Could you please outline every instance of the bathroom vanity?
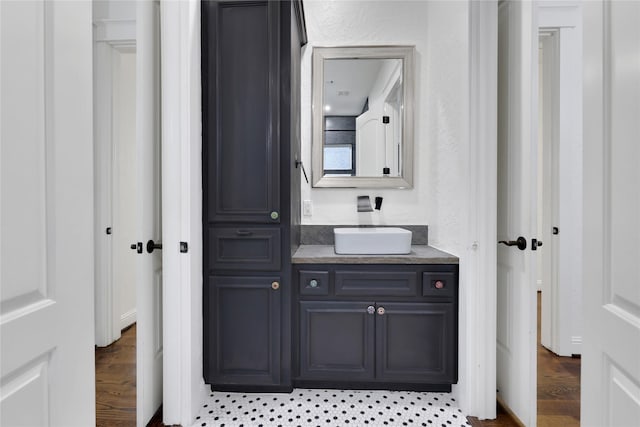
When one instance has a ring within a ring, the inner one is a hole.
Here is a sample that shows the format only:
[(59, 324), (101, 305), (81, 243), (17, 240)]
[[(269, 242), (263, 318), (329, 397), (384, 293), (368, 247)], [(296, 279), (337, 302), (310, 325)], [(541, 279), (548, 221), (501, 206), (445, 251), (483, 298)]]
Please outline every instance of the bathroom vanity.
[(435, 391), (451, 391), (451, 384), (457, 383), (458, 301), (458, 271), (457, 258), (428, 246), (413, 246), (410, 255), (377, 255), (370, 256), (336, 255), (331, 245), (302, 245), (293, 257), (294, 308), (293, 313), (294, 386), (317, 387), (403, 389)]
[[(329, 241), (306, 239), (301, 223), (301, 179), (307, 176), (300, 161), (300, 48), (307, 40), (301, 1), (202, 1), (203, 163), (203, 370), (205, 382), (216, 390), (243, 391), (291, 391), (294, 386), (435, 390), (446, 391), (457, 381), (458, 305), (458, 258), (427, 246), (426, 227), (404, 243), (411, 251), (405, 255), (337, 255), (333, 245), (333, 226), (325, 226), (317, 236), (330, 236)], [(376, 166), (380, 176), (327, 177), (313, 181), (317, 186), (412, 187), (412, 47), (324, 50), (326, 59), (359, 56), (366, 58), (393, 58), (393, 100), (400, 100), (398, 122), (393, 133), (404, 137), (402, 147), (392, 147), (397, 154), (391, 176)], [(322, 164), (313, 167), (322, 176)], [(347, 245), (345, 251), (360, 247)]]

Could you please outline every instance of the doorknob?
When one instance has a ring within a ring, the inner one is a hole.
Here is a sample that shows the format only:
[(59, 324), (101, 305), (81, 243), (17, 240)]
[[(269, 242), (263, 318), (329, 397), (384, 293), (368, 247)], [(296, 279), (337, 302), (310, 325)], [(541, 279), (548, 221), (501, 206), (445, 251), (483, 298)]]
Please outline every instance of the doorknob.
[(132, 250), (136, 250), (138, 254), (141, 254), (143, 251), (143, 247), (142, 242), (138, 242), (130, 245), (130, 247)]
[(501, 241), (497, 242), (500, 243), (504, 244), (508, 246), (516, 246), (521, 250), (525, 250), (527, 246), (527, 242), (525, 238), (521, 236), (519, 236), (516, 241), (510, 240), (512, 241)]
[(154, 250), (155, 249), (162, 249), (162, 243), (156, 243), (152, 240), (149, 240), (146, 245), (146, 249), (148, 253), (152, 253)]

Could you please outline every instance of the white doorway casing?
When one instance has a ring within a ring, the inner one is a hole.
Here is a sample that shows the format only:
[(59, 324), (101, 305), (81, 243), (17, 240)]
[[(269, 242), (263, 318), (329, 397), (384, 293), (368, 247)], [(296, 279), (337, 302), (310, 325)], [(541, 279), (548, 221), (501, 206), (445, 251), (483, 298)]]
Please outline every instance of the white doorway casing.
[[(207, 394), (203, 377), (202, 260), (202, 190), (201, 79), (200, 2), (196, 0), (174, 2), (161, 2), (161, 81), (162, 103), (162, 158), (163, 266), (164, 322), (163, 423), (191, 426)], [(179, 252), (180, 242), (188, 243), (188, 253)]]

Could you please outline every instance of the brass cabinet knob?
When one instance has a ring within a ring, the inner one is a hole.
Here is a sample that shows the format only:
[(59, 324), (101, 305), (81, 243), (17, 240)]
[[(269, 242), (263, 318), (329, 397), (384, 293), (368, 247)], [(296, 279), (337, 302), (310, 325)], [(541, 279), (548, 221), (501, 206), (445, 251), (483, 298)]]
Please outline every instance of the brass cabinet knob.
[(280, 286), (279, 282), (275, 281), (273, 282), (272, 282), (271, 286), (273, 290), (278, 290)]

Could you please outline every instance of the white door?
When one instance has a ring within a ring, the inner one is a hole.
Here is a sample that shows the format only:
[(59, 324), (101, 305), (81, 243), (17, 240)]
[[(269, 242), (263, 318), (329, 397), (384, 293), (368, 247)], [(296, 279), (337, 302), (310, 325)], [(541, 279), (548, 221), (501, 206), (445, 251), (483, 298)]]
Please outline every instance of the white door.
[(1, 1), (0, 7), (0, 330), (0, 426), (87, 426), (95, 424), (94, 308), (93, 297), (94, 266), (93, 251), (92, 47), (91, 2)]
[(162, 327), (162, 255), (160, 249), (153, 249), (148, 243), (152, 241), (157, 244), (162, 243), (161, 198), (161, 146), (160, 117), (159, 4), (155, 1), (139, 1), (136, 6), (137, 18), (136, 36), (137, 60), (136, 68), (137, 128), (137, 159), (139, 190), (138, 201), (138, 225), (139, 239), (143, 247), (143, 253), (138, 255), (138, 271), (136, 296), (138, 325), (137, 330), (137, 426), (145, 426), (162, 403), (162, 374), (163, 352)]
[(518, 238), (524, 238), (525, 249), (498, 243), (497, 288), (497, 382), (498, 396), (526, 426), (536, 426), (536, 257), (537, 252), (530, 249), (537, 225), (536, 197), (537, 117), (537, 61), (538, 39), (532, 2), (507, 1), (499, 5), (498, 63), (498, 240), (515, 243)]
[(585, 426), (638, 426), (640, 422), (640, 248), (640, 2), (593, 2), (583, 2), (584, 14), (584, 219), (584, 322), (581, 387), (581, 424)]

